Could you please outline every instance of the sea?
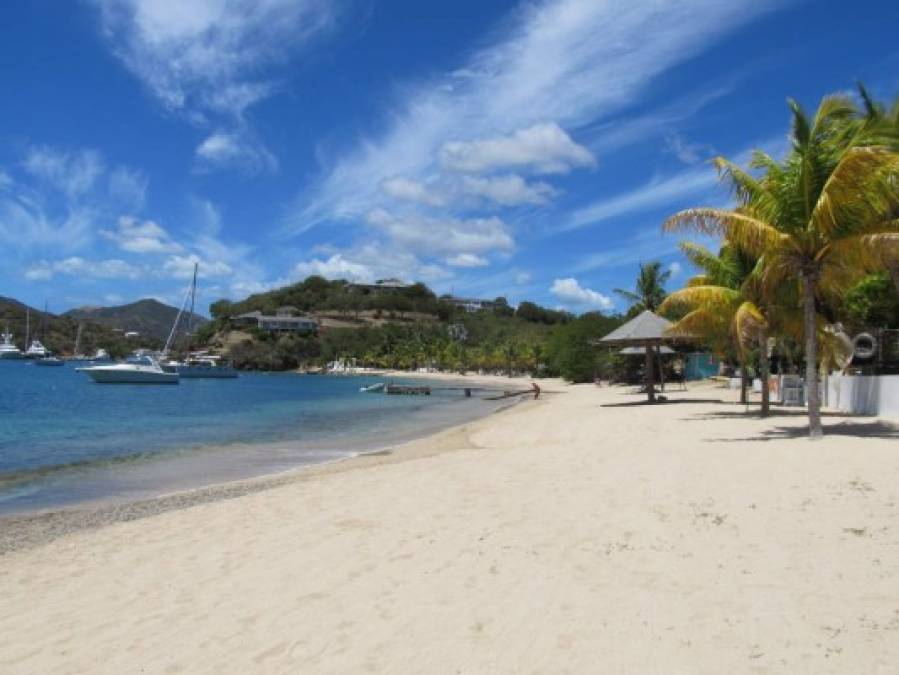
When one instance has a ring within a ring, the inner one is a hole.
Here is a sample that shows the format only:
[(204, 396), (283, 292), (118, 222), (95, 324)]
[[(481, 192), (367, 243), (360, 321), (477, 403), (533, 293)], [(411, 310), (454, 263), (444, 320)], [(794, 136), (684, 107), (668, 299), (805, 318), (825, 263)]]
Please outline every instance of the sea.
[(333, 462), (386, 448), (491, 413), (503, 404), (484, 400), (484, 395), (467, 398), (448, 382), (390, 380), (397, 383), (432, 384), (432, 396), (398, 396), (361, 392), (359, 388), (384, 380), (378, 377), (306, 375), (293, 373), (242, 373), (238, 379), (182, 379), (178, 385), (96, 385), (71, 362), (62, 367), (39, 367), (24, 361), (0, 361), (0, 516), (72, 507), (98, 502), (129, 502), (220, 483), (272, 474), (304, 466)]

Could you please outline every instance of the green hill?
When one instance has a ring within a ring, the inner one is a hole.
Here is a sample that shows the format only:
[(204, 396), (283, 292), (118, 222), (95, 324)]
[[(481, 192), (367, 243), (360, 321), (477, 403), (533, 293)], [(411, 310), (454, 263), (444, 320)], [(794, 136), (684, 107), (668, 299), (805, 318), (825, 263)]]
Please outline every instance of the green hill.
[[(468, 301), (434, 294), (425, 284), (400, 285), (356, 284), (311, 276), (304, 281), (235, 302), (222, 300), (210, 305), (213, 320), (200, 331), (198, 339), (224, 352), (238, 367), (271, 370), (280, 370), (321, 365), (337, 359), (355, 359), (359, 365), (407, 369), (431, 366), (450, 371), (481, 370), (497, 372), (517, 371), (538, 374), (564, 374), (579, 381), (591, 380), (603, 358), (589, 344), (589, 339), (608, 333), (622, 322), (620, 317), (590, 313), (579, 317), (524, 301), (516, 309), (501, 298)], [(268, 314), (302, 314), (315, 319), (319, 327), (317, 334), (274, 333), (248, 326), (238, 317), (253, 310)]]
[(159, 340), (151, 338), (144, 338), (136, 340), (126, 340), (122, 333), (118, 333), (94, 321), (82, 320), (66, 315), (55, 315), (32, 308), (12, 298), (0, 297), (0, 328), (8, 328), (13, 335), (15, 343), (21, 348), (26, 348), (26, 330), (29, 334), (31, 339), (38, 338), (53, 352), (62, 355), (73, 355), (79, 324), (82, 324), (81, 353), (92, 354), (99, 348), (103, 348), (115, 356), (124, 356), (139, 347), (159, 347)]
[[(153, 299), (145, 299), (125, 305), (108, 307), (87, 307), (77, 308), (66, 312), (64, 316), (78, 320), (86, 320), (122, 332), (136, 332), (145, 337), (163, 341), (167, 338), (178, 313), (178, 309)], [(209, 319), (193, 313), (192, 326), (199, 327), (206, 323)], [(187, 322), (186, 316), (181, 320)]]

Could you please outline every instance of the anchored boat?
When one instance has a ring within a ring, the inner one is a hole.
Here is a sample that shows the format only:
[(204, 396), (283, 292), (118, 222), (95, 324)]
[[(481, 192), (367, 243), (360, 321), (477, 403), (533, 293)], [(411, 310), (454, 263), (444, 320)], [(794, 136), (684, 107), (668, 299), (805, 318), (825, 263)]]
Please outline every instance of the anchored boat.
[(86, 373), (94, 382), (102, 384), (178, 384), (180, 379), (178, 373), (170, 373), (163, 370), (157, 362), (148, 356), (144, 356), (139, 361), (78, 368), (77, 371)]

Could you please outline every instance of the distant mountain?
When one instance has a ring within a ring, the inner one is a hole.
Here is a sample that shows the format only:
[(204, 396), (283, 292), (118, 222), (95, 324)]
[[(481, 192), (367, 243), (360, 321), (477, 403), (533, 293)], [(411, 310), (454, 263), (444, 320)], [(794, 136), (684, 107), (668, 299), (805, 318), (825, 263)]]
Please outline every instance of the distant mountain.
[(81, 325), (81, 353), (92, 354), (99, 348), (105, 349), (115, 356), (124, 356), (137, 347), (157, 347), (161, 341), (153, 338), (142, 338), (138, 340), (126, 340), (122, 334), (116, 332), (105, 326), (90, 320), (81, 320), (70, 316), (45, 313), (35, 308), (30, 307), (12, 298), (0, 297), (0, 329), (9, 329), (16, 345), (23, 349), (27, 347), (26, 339), (38, 339), (53, 352), (62, 355), (70, 355), (74, 353), (76, 339)]
[[(125, 332), (138, 332), (142, 336), (165, 340), (171, 330), (179, 310), (153, 299), (144, 299), (127, 305), (107, 307), (81, 307), (66, 312), (64, 316), (79, 320), (91, 321), (113, 330)], [(208, 319), (193, 313), (191, 323), (195, 329), (207, 323)], [(182, 330), (187, 324), (187, 314), (182, 319)]]

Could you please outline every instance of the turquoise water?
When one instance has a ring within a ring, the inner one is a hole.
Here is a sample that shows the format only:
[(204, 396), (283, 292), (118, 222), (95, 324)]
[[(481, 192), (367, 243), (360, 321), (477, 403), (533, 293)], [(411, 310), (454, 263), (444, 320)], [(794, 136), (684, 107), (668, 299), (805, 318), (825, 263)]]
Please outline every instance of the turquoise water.
[(233, 380), (182, 380), (178, 386), (97, 385), (70, 364), (60, 368), (41, 368), (25, 362), (0, 362), (0, 514), (63, 506), (97, 500), (131, 500), (223, 481), (261, 475), (300, 466), (333, 461), (394, 443), (488, 413), (491, 404), (450, 391), (419, 397), (359, 393), (359, 387), (380, 380), (372, 377), (337, 377), (250, 373)]

